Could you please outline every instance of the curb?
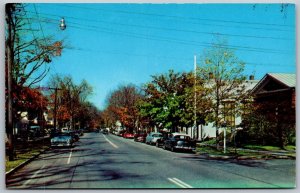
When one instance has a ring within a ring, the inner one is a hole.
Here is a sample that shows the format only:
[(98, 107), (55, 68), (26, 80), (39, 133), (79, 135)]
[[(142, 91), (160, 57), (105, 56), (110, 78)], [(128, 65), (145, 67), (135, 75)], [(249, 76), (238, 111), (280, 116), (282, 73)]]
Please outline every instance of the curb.
[(23, 162), (14, 168), (13, 168), (9, 171), (5, 173), (6, 178), (10, 176), (15, 173), (15, 172), (23, 167), (35, 159), (40, 155), (45, 152), (45, 151), (49, 149), (50, 148), (47, 148), (45, 149), (37, 154), (38, 155), (35, 155), (27, 160)]

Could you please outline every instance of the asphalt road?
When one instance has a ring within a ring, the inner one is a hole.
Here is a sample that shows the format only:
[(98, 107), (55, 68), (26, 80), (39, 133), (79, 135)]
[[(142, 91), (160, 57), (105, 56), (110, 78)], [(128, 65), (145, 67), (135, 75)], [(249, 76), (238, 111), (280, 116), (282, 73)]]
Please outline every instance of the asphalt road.
[(225, 161), (215, 160), (207, 160), (197, 155), (189, 153), (176, 153), (164, 150), (163, 149), (133, 141), (132, 139), (126, 139), (112, 135), (104, 135), (100, 133), (86, 133), (73, 148), (50, 149), (49, 150), (8, 178), (6, 184), (9, 189), (21, 188), (24, 189), (64, 189), (81, 188), (85, 189), (92, 188), (281, 188), (291, 188), (295, 186), (295, 160), (245, 160), (241, 161), (229, 160)]

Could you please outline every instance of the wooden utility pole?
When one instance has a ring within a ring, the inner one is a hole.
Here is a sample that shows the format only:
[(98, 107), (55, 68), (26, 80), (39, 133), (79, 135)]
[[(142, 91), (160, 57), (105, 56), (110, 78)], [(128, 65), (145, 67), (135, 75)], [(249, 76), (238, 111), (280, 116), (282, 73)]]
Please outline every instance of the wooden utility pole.
[(8, 3), (5, 8), (7, 28), (6, 50), (7, 68), (6, 76), (7, 86), (7, 94), (6, 101), (7, 107), (6, 132), (8, 140), (8, 151), (9, 161), (13, 161), (14, 159), (14, 142), (13, 127), (14, 123), (13, 119), (13, 115), (12, 94), (12, 72), (14, 59), (13, 42), (13, 38), (12, 34), (13, 28), (12, 13), (14, 5), (12, 3)]

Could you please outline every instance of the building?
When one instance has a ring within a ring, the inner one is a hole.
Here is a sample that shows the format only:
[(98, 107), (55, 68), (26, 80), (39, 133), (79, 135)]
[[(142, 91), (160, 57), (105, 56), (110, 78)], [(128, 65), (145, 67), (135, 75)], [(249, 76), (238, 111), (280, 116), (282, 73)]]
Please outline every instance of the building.
[(295, 115), (296, 111), (296, 96), (295, 92), (296, 82), (296, 74), (280, 73), (267, 73), (252, 90), (252, 94), (254, 97), (254, 103), (259, 110), (259, 113), (263, 114), (267, 121), (273, 124), (269, 124), (270, 131), (274, 131), (273, 137), (270, 135), (269, 141), (274, 141), (282, 147), (289, 136), (293, 135), (295, 132), (296, 119)]

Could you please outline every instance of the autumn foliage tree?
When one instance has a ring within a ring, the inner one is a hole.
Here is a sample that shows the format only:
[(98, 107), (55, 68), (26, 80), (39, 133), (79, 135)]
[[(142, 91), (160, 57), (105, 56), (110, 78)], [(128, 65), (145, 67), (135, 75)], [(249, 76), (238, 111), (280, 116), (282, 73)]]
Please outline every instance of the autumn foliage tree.
[[(119, 120), (122, 124), (124, 126), (128, 129), (128, 131), (132, 132), (137, 129), (140, 125), (139, 111), (137, 107), (138, 101), (140, 101), (143, 97), (143, 96), (136, 86), (132, 85), (129, 85), (125, 86), (121, 86), (116, 90), (109, 95), (107, 101), (108, 102), (105, 114), (102, 115), (112, 115), (111, 116), (110, 120), (116, 121)], [(107, 121), (108, 117), (106, 116), (105, 118)]]
[[(15, 125), (19, 120), (16, 114), (20, 109), (17, 108), (21, 105), (17, 105), (20, 101), (24, 101), (24, 97), (20, 99), (17, 93), (19, 89), (23, 90), (22, 87), (31, 87), (42, 80), (47, 74), (50, 68), (47, 64), (51, 63), (53, 57), (59, 56), (64, 46), (63, 45), (62, 41), (55, 41), (50, 37), (46, 37), (35, 34), (35, 32), (32, 28), (32, 20), (29, 20), (27, 14), (25, 4), (15, 3), (7, 3), (5, 9), (5, 43), (6, 47), (5, 52), (6, 93), (6, 109), (9, 109), (6, 113), (6, 132), (8, 137), (9, 155), (9, 159), (13, 160), (14, 145), (13, 138), (13, 129)], [(27, 105), (31, 103), (23, 103)], [(12, 97), (14, 97), (14, 102), (12, 98)]]
[[(58, 88), (57, 97), (57, 118), (60, 127), (65, 126), (66, 124), (72, 128), (76, 128), (75, 127), (76, 122), (80, 122), (83, 109), (87, 107), (85, 106), (88, 96), (92, 93), (93, 89), (88, 83), (88, 82), (84, 80), (79, 84), (75, 84), (71, 76), (63, 76), (55, 75), (51, 77), (51, 78), (48, 84), (51, 88)], [(50, 95), (52, 109), (54, 109), (55, 101), (55, 93), (52, 89)]]

